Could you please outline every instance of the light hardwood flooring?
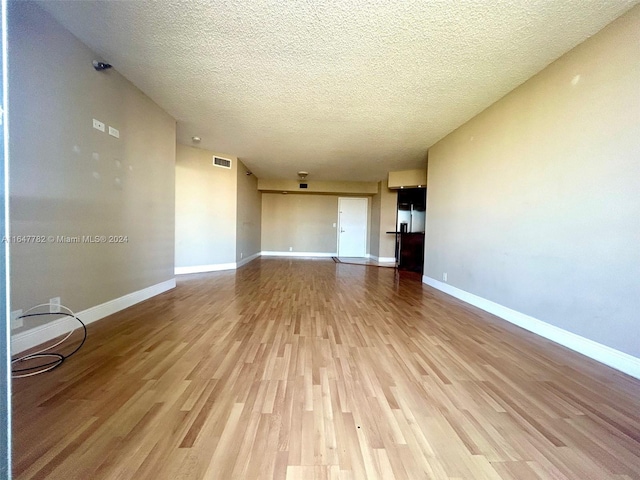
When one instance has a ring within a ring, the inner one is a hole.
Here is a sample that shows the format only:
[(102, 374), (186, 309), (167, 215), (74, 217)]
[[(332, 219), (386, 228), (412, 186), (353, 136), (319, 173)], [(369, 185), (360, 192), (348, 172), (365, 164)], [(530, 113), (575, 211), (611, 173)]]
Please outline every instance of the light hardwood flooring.
[(296, 260), (261, 258), (236, 271), (180, 276), (177, 288), (89, 326), (89, 338), (81, 351), (53, 372), (13, 382), (13, 439), (14, 477), (20, 479), (352, 479), (640, 479), (640, 382), (518, 328), (423, 285), (415, 274), (337, 263), (331, 260)]

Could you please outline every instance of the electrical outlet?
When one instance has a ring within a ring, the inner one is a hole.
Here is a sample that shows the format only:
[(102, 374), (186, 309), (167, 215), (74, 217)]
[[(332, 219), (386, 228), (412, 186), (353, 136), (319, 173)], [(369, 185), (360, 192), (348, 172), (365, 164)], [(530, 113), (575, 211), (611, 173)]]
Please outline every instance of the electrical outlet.
[(108, 131), (109, 135), (115, 137), (115, 138), (119, 138), (119, 134), (120, 134), (119, 130), (113, 127), (109, 126)]
[(105, 124), (96, 119), (93, 119), (93, 128), (98, 130), (102, 132), (105, 132)]
[(55, 297), (50, 299), (49, 303), (51, 304), (50, 307), (50, 313), (59, 313), (60, 311), (61, 300), (60, 297)]
[(12, 311), (11, 314), (11, 330), (23, 327), (24, 323), (22, 318), (17, 318), (19, 317), (23, 314), (23, 310), (21, 309), (17, 309), (19, 310)]
[(240, 255), (241, 259), (243, 258), (243, 253), (242, 251)]
[(290, 252), (294, 250), (293, 249), (290, 245), (289, 250)]
[(443, 274), (443, 281), (446, 282), (447, 282), (448, 278), (448, 275), (445, 271)]

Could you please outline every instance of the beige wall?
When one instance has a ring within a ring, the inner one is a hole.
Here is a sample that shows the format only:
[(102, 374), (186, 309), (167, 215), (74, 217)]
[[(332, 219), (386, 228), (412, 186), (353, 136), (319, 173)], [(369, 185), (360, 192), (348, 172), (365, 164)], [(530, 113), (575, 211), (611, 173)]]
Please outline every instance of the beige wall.
[(382, 181), (378, 183), (378, 193), (371, 198), (371, 222), (370, 235), (371, 255), (380, 258), (390, 259), (395, 257), (395, 235), (385, 233), (391, 231), (396, 231), (397, 192), (387, 187), (387, 181)]
[(262, 191), (276, 193), (281, 193), (285, 191), (289, 193), (323, 193), (334, 194), (357, 195), (368, 195), (375, 194), (377, 190), (377, 182), (353, 182), (345, 181), (341, 182), (335, 181), (306, 181), (307, 189), (300, 189), (300, 181), (294, 180), (258, 179), (258, 189)]
[(328, 253), (336, 254), (337, 249), (337, 229), (332, 225), (338, 221), (338, 196), (328, 195), (262, 193), (262, 251), (288, 252), (291, 246), (293, 252)]
[(216, 155), (232, 160), (232, 169), (227, 169), (212, 165), (214, 152), (184, 145), (178, 144), (176, 155), (176, 244), (175, 267), (184, 267), (236, 263), (237, 193), (237, 176), (238, 162), (237, 158), (229, 155), (215, 153)]
[(388, 188), (392, 189), (407, 188), (421, 188), (425, 186), (427, 182), (427, 173), (426, 168), (424, 169), (405, 170), (401, 171), (389, 172), (388, 177)]
[(239, 160), (237, 171), (237, 212), (236, 235), (236, 261), (239, 262), (261, 251), (261, 221), (262, 195), (257, 188), (257, 178), (253, 175), (247, 175), (248, 169)]
[(640, 303), (640, 6), (636, 7), (429, 149), (425, 275), (441, 281), (446, 271), (450, 285), (635, 356), (640, 356), (638, 317)]
[[(174, 226), (175, 121), (116, 71), (96, 72), (90, 64), (97, 56), (36, 5), (22, 2), (9, 2), (9, 95), (11, 99), (10, 151), (10, 226), (12, 235), (70, 236), (120, 235), (128, 237), (126, 243), (59, 243), (49, 240), (45, 243), (15, 244), (10, 245), (12, 309), (25, 309), (59, 295), (63, 304), (77, 312), (173, 278)], [(119, 140), (92, 128), (93, 117), (120, 130)], [(39, 323), (26, 320), (26, 328)]]
[(366, 255), (370, 255), (371, 251), (371, 241), (372, 223), (371, 225), (372, 220), (371, 216), (372, 204), (372, 197), (366, 197), (367, 200), (367, 211), (366, 242), (365, 249)]
[(381, 203), (380, 226), (380, 235), (379, 258), (395, 258), (395, 236), (385, 232), (390, 231), (396, 231), (397, 201), (397, 192), (386, 187), (386, 182), (381, 182)]
[(380, 239), (380, 226), (381, 204), (381, 199), (380, 186), (383, 182), (378, 183), (378, 192), (371, 197), (370, 219), (369, 242), (369, 252), (372, 257), (379, 257)]

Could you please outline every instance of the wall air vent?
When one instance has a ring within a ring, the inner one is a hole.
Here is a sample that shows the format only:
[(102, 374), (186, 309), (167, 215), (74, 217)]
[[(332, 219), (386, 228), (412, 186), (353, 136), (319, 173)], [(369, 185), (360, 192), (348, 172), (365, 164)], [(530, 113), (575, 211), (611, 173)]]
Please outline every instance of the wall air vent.
[(229, 159), (223, 158), (221, 157), (213, 156), (213, 165), (216, 166), (224, 168), (231, 169), (232, 163), (233, 162)]
[(308, 184), (306, 183), (300, 183), (299, 186), (299, 188), (303, 189), (307, 189), (308, 188)]

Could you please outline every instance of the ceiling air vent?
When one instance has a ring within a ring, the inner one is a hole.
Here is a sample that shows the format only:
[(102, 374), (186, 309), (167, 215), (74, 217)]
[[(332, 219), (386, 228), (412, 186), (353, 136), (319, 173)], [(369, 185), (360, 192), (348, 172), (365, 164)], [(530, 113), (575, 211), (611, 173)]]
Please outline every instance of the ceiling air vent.
[(215, 156), (213, 156), (213, 165), (216, 166), (224, 168), (231, 169), (232, 161), (229, 159), (224, 158)]

